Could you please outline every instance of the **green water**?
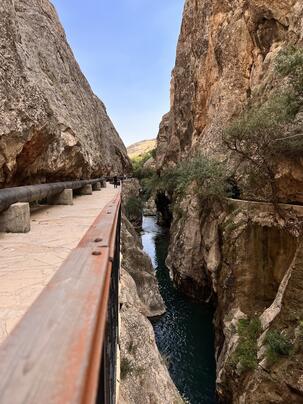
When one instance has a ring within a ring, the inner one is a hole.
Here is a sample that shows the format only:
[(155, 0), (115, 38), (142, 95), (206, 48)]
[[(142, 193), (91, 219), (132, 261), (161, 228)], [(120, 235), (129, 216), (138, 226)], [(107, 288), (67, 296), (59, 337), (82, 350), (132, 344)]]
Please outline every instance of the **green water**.
[(145, 217), (143, 223), (142, 242), (145, 250), (152, 260), (156, 271), (161, 293), (167, 307), (167, 313), (153, 324), (158, 347), (162, 355), (167, 359), (171, 376), (179, 391), (192, 404), (216, 404), (215, 393), (215, 371), (214, 334), (212, 322), (213, 316), (213, 309), (207, 305), (193, 303), (179, 293), (173, 286), (167, 269), (165, 265), (169, 240), (169, 232), (157, 225), (155, 217)]

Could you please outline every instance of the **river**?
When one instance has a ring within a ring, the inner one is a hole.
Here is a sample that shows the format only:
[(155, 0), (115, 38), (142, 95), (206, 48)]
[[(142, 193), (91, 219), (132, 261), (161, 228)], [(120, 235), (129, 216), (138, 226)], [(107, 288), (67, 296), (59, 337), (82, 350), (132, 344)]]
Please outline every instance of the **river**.
[(190, 404), (215, 404), (215, 364), (213, 318), (213, 309), (207, 305), (194, 303), (182, 295), (174, 288), (169, 276), (168, 270), (165, 264), (169, 241), (169, 231), (157, 225), (155, 217), (144, 217), (143, 224), (142, 240), (145, 252), (151, 257), (156, 271), (161, 293), (167, 308), (167, 313), (153, 323), (158, 347), (167, 364), (172, 378), (180, 392)]

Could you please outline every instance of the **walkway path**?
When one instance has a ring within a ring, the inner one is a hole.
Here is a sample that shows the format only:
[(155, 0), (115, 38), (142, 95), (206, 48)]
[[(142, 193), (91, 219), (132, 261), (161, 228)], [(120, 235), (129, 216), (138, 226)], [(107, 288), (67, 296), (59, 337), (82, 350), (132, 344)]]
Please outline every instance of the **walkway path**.
[(38, 208), (31, 214), (31, 231), (26, 234), (0, 234), (0, 343), (3, 341), (54, 274), (71, 251), (78, 243), (105, 205), (117, 195), (118, 191), (110, 185), (100, 191), (96, 191), (91, 195), (74, 197), (74, 206), (46, 206)]

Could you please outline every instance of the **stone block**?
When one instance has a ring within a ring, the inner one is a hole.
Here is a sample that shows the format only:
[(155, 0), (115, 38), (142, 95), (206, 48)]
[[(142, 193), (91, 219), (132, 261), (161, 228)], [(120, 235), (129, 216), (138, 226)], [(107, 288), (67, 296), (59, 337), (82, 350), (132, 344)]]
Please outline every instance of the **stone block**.
[(82, 195), (92, 195), (93, 191), (92, 190), (92, 186), (93, 185), (90, 184), (86, 185), (79, 190), (79, 194)]
[(101, 182), (101, 186), (102, 188), (106, 188), (107, 186), (106, 180), (102, 180)]
[(0, 213), (0, 232), (15, 233), (26, 233), (30, 231), (30, 208), (29, 203), (15, 203), (8, 208), (4, 211)]
[(93, 183), (92, 189), (93, 187), (93, 191), (100, 191), (101, 189), (101, 184), (102, 183), (98, 182), (94, 184)]
[(65, 190), (58, 194), (50, 196), (47, 200), (48, 204), (53, 205), (73, 205), (73, 190), (71, 189), (65, 189)]

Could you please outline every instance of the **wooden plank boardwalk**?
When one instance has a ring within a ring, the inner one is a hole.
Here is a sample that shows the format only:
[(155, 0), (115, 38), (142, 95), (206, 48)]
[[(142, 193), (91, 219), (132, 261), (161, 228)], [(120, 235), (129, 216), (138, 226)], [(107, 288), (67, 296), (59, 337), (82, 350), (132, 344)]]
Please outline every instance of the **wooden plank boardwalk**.
[(8, 234), (0, 233), (0, 344), (5, 339), (53, 276), (72, 250), (76, 246), (105, 206), (117, 196), (119, 190), (108, 184), (107, 187), (90, 195), (74, 197), (74, 206), (45, 206), (35, 209), (31, 215), (31, 231), (26, 234)]

